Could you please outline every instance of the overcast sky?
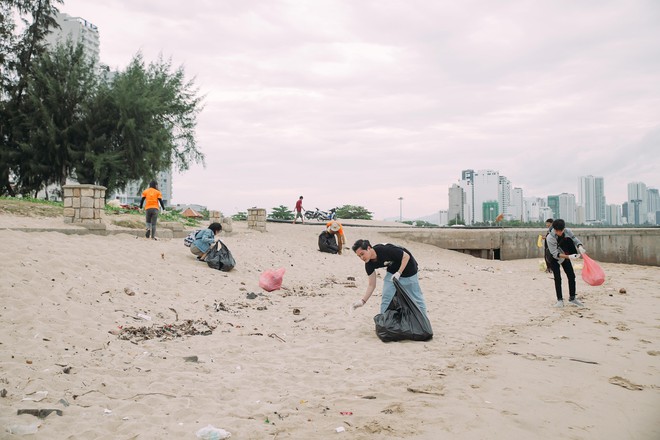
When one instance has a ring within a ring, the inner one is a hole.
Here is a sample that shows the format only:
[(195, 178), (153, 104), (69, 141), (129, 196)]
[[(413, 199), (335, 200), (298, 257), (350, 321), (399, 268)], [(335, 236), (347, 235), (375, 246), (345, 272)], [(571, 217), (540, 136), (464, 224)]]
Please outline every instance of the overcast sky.
[(87, 19), (99, 27), (102, 63), (122, 70), (138, 51), (150, 62), (161, 54), (183, 68), (205, 97), (205, 107), (198, 119), (197, 138), (207, 164), (174, 176), (173, 203), (196, 203), (231, 214), (255, 206), (268, 209), (283, 204), (292, 208), (299, 195), (304, 195), (304, 207), (326, 209), (347, 204), (365, 206), (378, 219), (398, 216), (402, 197), (403, 217), (425, 216), (447, 208), (448, 188), (459, 179), (462, 169), (494, 169), (506, 176), (529, 197), (568, 192), (577, 196), (579, 175), (604, 176), (607, 202), (620, 204), (627, 199), (627, 182), (640, 181), (657, 188), (660, 181), (660, 0), (441, 1), (437, 0), (294, 0), (290, 1), (66, 0), (60, 11)]

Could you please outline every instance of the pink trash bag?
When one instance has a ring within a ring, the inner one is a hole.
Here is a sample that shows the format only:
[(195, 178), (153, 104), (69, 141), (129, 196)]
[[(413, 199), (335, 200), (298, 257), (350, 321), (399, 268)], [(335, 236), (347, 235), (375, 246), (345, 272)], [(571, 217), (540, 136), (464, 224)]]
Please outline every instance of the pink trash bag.
[(259, 286), (263, 289), (269, 292), (280, 289), (283, 281), (283, 276), (285, 272), (285, 268), (281, 268), (276, 270), (272, 269), (264, 271), (259, 278)]
[(584, 281), (588, 284), (592, 286), (598, 286), (604, 283), (605, 279), (605, 275), (603, 269), (592, 259), (587, 255), (583, 253), (582, 257), (584, 261), (584, 266), (582, 270), (582, 277)]

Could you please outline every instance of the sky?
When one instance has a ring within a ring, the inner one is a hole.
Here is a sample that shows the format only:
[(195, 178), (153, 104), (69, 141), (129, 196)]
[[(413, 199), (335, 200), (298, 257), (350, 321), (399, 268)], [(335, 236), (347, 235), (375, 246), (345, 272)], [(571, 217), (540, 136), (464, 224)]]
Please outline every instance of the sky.
[(195, 165), (173, 178), (173, 203), (200, 204), (228, 215), (254, 207), (270, 209), (283, 204), (291, 209), (302, 194), (305, 209), (327, 209), (348, 204), (366, 207), (378, 219), (396, 217), (417, 218), (448, 209), (448, 188), (459, 180), (463, 169), (494, 169), (524, 191), (525, 197), (578, 192), (578, 176), (604, 176), (607, 203), (623, 204), (627, 198), (627, 183), (638, 180), (658, 189), (660, 182), (660, 3), (656, 0), (449, 1), (441, 0), (191, 0), (185, 3), (177, 0), (65, 0), (59, 11), (88, 20), (100, 28), (100, 61), (114, 69), (124, 69), (138, 52), (149, 62), (161, 56), (184, 68), (187, 79), (193, 79), (205, 101), (196, 130), (198, 146), (205, 156), (205, 166)]

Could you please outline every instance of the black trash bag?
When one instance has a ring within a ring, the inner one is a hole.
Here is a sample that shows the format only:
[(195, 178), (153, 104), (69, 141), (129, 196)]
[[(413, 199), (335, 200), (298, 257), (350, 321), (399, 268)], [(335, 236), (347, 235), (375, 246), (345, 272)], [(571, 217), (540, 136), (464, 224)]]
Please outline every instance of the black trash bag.
[(395, 294), (387, 309), (384, 313), (376, 315), (374, 318), (377, 336), (384, 342), (407, 340), (425, 341), (433, 338), (433, 331), (429, 320), (401, 285), (398, 280), (393, 279), (396, 290)]
[(330, 233), (326, 231), (324, 231), (319, 235), (318, 244), (320, 252), (325, 252), (335, 254), (337, 254), (339, 249), (336, 240), (335, 235)]
[(231, 253), (225, 244), (218, 240), (209, 250), (205, 259), (209, 267), (227, 272), (233, 269), (236, 263), (236, 262)]

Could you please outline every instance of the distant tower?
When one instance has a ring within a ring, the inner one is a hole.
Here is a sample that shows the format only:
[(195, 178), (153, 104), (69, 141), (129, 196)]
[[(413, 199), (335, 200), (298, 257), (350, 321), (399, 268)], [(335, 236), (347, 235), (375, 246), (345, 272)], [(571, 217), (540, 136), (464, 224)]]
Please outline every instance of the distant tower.
[(604, 181), (603, 177), (596, 177), (589, 175), (589, 176), (579, 176), (578, 199), (578, 205), (584, 208), (586, 223), (592, 223), (605, 222), (606, 218), (605, 212), (606, 208), (604, 189)]

